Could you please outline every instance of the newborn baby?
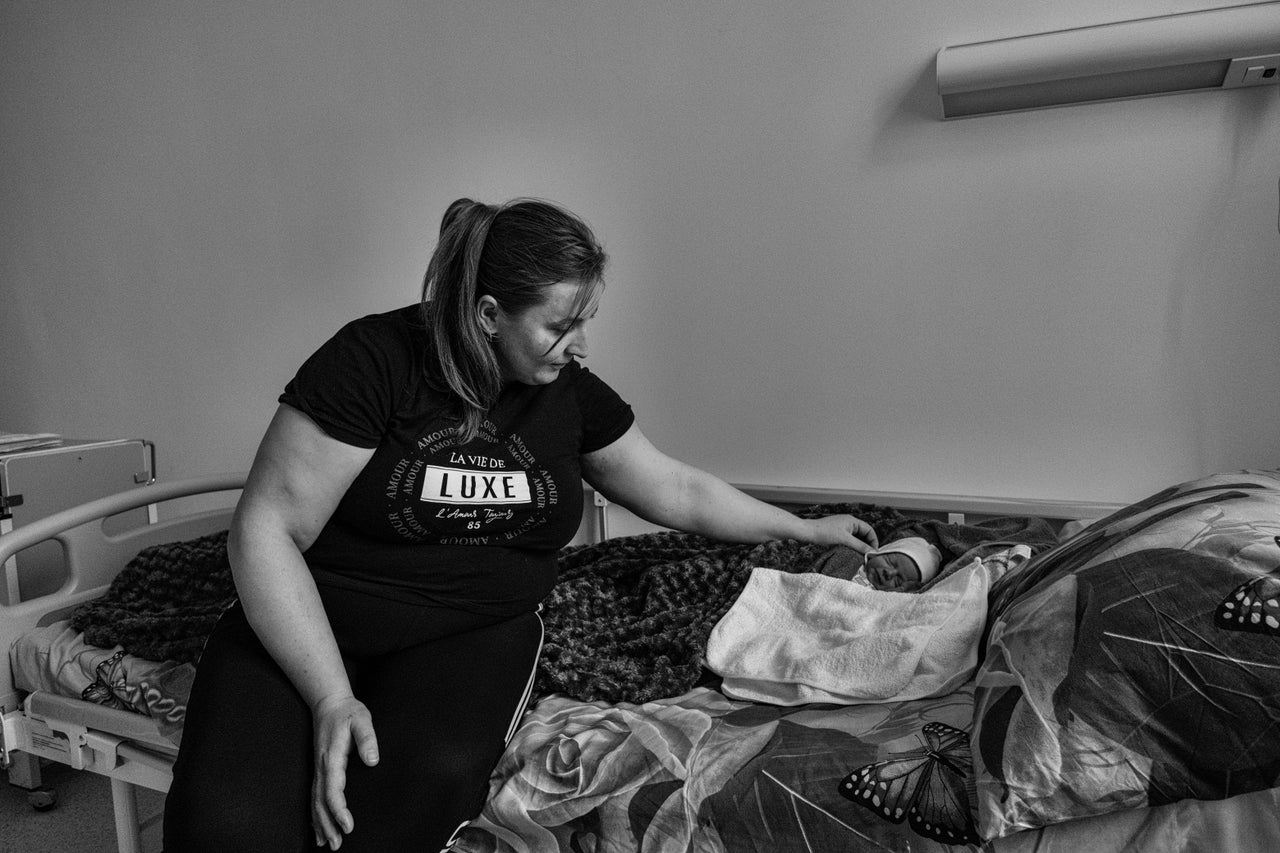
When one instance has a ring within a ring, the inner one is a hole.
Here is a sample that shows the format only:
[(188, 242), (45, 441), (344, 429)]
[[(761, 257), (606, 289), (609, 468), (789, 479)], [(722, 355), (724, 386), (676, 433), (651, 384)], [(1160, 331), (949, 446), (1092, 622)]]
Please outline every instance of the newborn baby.
[(938, 574), (941, 566), (941, 552), (934, 546), (921, 537), (908, 537), (893, 541), (866, 554), (865, 565), (866, 576), (872, 587), (887, 591), (910, 592), (918, 589)]

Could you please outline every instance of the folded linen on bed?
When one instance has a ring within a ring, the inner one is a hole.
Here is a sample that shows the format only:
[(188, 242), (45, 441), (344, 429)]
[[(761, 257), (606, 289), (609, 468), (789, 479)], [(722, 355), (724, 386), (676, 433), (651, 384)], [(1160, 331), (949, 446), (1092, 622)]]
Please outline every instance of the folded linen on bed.
[(1031, 556), (1031, 548), (1020, 544), (992, 555), (975, 557), (922, 594), (879, 591), (859, 583), (814, 573), (794, 574), (756, 567), (741, 594), (712, 631), (707, 644), (707, 667), (723, 677), (722, 691), (736, 698), (782, 705), (826, 702), (842, 704), (912, 700), (947, 694), (970, 677), (976, 668), (978, 645), (986, 617), (988, 588), (993, 581)]
[(14, 682), (19, 689), (29, 692), (44, 691), (140, 714), (154, 719), (158, 732), (175, 745), (180, 741), (180, 734), (195, 669), (194, 665), (171, 660), (158, 662), (128, 654), (119, 646), (101, 648), (86, 641), (85, 636), (65, 620), (25, 633), (14, 642), (9, 652)]

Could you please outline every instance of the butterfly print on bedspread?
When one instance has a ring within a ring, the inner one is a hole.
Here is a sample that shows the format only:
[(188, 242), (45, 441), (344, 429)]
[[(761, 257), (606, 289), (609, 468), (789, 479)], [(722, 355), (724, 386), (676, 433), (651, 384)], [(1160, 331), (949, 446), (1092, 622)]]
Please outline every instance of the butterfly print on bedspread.
[[(1220, 604), (1215, 614), (1215, 625), (1223, 629), (1280, 636), (1280, 566), (1271, 573), (1245, 582), (1236, 587)], [(1275, 537), (1276, 544), (1280, 547), (1280, 537)]]
[(1224, 629), (1280, 636), (1280, 578), (1273, 575), (1254, 579), (1237, 586), (1220, 604), (1215, 615), (1215, 625)]
[(122, 698), (127, 688), (123, 660), (126, 651), (120, 650), (110, 657), (99, 662), (95, 668), (95, 680), (83, 689), (81, 696), (83, 700), (122, 710), (132, 710), (131, 706)]
[(974, 786), (968, 733), (941, 723), (932, 722), (921, 727), (925, 746), (905, 752), (894, 753), (887, 759), (860, 767), (841, 782), (840, 791), (846, 798), (867, 808), (886, 820), (898, 824), (904, 820), (918, 834), (946, 844), (981, 843), (970, 806), (970, 794)]

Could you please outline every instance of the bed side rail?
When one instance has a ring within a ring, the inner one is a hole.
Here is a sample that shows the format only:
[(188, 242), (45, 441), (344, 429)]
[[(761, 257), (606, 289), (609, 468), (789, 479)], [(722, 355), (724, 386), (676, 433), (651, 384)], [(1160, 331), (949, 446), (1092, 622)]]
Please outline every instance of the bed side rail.
[(1068, 521), (1090, 521), (1100, 519), (1122, 508), (1124, 504), (1049, 499), (848, 490), (749, 484), (738, 484), (738, 488), (766, 502), (781, 505), (802, 506), (824, 503), (866, 503), (892, 507), (908, 514), (931, 516), (954, 523), (968, 523), (986, 518), (1018, 516), (1038, 517), (1057, 524)]
[(25, 632), (68, 616), (77, 606), (103, 593), (117, 573), (144, 547), (186, 539), (226, 529), (232, 512), (230, 508), (192, 512), (114, 533), (104, 531), (102, 520), (122, 512), (184, 497), (242, 489), (245, 473), (207, 476), (144, 486), (82, 504), (37, 520), (0, 537), (0, 565), (25, 548), (53, 539), (63, 547), (68, 575), (59, 589), (54, 593), (0, 607), (0, 710), (16, 708), (18, 698), (12, 684), (8, 651), (14, 640)]
[[(734, 483), (736, 488), (762, 501), (793, 510), (817, 504), (865, 503), (894, 508), (910, 516), (933, 518), (951, 523), (970, 524), (986, 519), (1010, 516), (1031, 516), (1046, 519), (1056, 530), (1069, 522), (1098, 520), (1122, 508), (1123, 504), (1082, 501), (837, 489)], [(586, 542), (599, 542), (617, 535), (628, 535), (662, 529), (639, 519), (584, 483), (588, 513), (584, 518), (584, 527), (580, 534)]]

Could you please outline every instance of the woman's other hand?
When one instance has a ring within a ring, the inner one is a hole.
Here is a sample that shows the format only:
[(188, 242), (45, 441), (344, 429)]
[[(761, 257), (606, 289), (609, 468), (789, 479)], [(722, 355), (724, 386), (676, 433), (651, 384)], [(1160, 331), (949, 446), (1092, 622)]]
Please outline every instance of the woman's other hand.
[(313, 720), (315, 769), (312, 788), (312, 820), (317, 846), (327, 845), (333, 850), (339, 849), (345, 834), (354, 831), (354, 819), (347, 806), (344, 792), (348, 756), (353, 746), (366, 766), (373, 766), (378, 763), (378, 747), (370, 713), (363, 703), (351, 695), (323, 698), (312, 708)]
[(807, 521), (811, 535), (805, 538), (807, 542), (823, 545), (840, 545), (852, 548), (860, 554), (864, 554), (878, 546), (878, 537), (870, 524), (852, 515), (833, 515)]

